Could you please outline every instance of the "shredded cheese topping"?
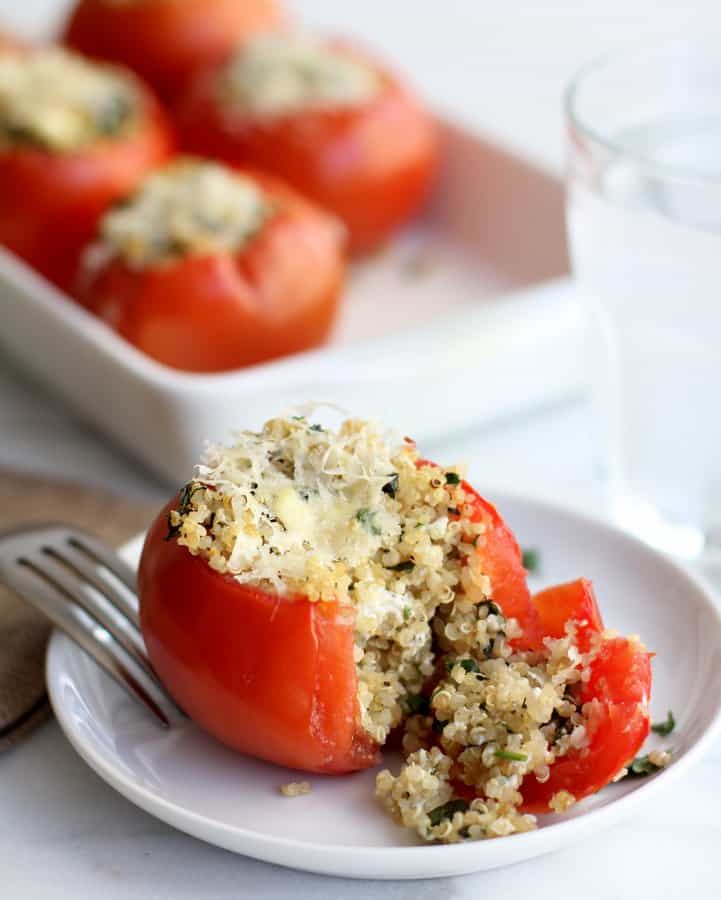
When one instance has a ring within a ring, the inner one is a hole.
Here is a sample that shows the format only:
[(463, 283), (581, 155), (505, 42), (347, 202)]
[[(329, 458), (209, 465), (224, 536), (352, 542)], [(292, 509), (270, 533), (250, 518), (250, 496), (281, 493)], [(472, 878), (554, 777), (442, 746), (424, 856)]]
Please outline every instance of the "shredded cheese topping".
[(209, 254), (240, 249), (261, 229), (272, 213), (272, 207), (259, 185), (250, 177), (238, 174), (219, 164), (186, 159), (173, 163), (149, 176), (129, 200), (108, 212), (100, 222), (100, 247), (105, 254), (122, 258), (131, 267), (140, 268), (188, 255)]
[(346, 53), (307, 36), (290, 35), (262, 36), (242, 49), (224, 68), (219, 79), (220, 96), (224, 104), (266, 117), (291, 114), (309, 108), (345, 107), (362, 105), (373, 99), (381, 91), (381, 79), (377, 71)]
[(63, 50), (51, 49), (28, 53), (0, 55), (0, 151), (24, 145), (57, 152), (67, 152), (80, 149), (100, 139), (120, 136), (129, 132), (138, 123), (138, 95), (134, 80), (120, 70), (96, 64)]

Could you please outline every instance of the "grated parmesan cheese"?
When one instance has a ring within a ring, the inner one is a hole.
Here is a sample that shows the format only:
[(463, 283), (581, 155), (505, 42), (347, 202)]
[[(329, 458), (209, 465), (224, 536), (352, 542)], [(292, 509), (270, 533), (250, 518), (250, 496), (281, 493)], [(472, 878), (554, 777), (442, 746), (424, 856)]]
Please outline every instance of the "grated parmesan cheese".
[(67, 152), (80, 149), (100, 139), (127, 134), (136, 126), (138, 117), (138, 93), (132, 77), (117, 69), (97, 64), (59, 48), (20, 54), (5, 54), (0, 57), (0, 151), (20, 146), (30, 146), (57, 152)]
[(250, 177), (238, 174), (220, 164), (184, 159), (166, 166), (148, 177), (130, 200), (108, 212), (100, 222), (100, 243), (92, 251), (102, 257), (121, 257), (132, 268), (141, 268), (186, 255), (196, 255), (239, 250), (261, 229), (272, 213), (272, 208), (258, 184)]
[(329, 46), (313, 38), (296, 35), (276, 35), (257, 38), (241, 50), (222, 70), (218, 84), (222, 101), (232, 107), (263, 116), (287, 115), (309, 108), (347, 107), (361, 105), (373, 99), (381, 91), (381, 78), (373, 68), (355, 59), (347, 53)]

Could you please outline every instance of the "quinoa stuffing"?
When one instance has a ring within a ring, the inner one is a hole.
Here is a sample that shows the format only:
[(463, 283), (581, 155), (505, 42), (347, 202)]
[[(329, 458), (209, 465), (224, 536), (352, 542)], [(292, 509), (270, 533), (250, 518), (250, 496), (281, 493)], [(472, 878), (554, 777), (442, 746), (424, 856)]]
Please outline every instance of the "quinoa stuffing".
[(279, 789), (280, 792), (283, 796), (291, 798), (300, 796), (310, 794), (312, 790), (311, 784), (307, 781), (302, 781), (298, 782), (292, 782), (281, 785)]
[(129, 133), (137, 126), (139, 103), (138, 90), (133, 77), (119, 69), (95, 63), (59, 48), (16, 54), (0, 55), (0, 152), (20, 147), (29, 147), (60, 153), (80, 150), (101, 139), (119, 137)]
[(275, 116), (290, 115), (309, 108), (324, 108), (357, 106), (372, 100), (381, 90), (381, 79), (373, 68), (342, 51), (309, 36), (286, 34), (260, 37), (250, 42), (229, 61), (221, 72), (218, 85), (220, 96), (224, 104), (238, 110), (261, 116)]
[(100, 222), (100, 242), (93, 250), (102, 256), (121, 257), (130, 268), (140, 269), (189, 255), (197, 255), (239, 250), (258, 233), (272, 213), (272, 207), (258, 183), (251, 178), (237, 173), (220, 164), (186, 158), (172, 163), (150, 175), (130, 198), (107, 213)]
[[(427, 841), (447, 843), (504, 836), (535, 829), (536, 817), (523, 811), (523, 779), (548, 783), (552, 767), (569, 753), (588, 753), (587, 715), (598, 701), (579, 701), (601, 647), (615, 638), (607, 631), (582, 640), (575, 622), (567, 622), (562, 638), (544, 638), (540, 650), (518, 650), (521, 628), (494, 600), (494, 584), (482, 561), (487, 527), (474, 513), (474, 497), (458, 467), (443, 468), (421, 462), (415, 444), (407, 438), (397, 447), (372, 423), (349, 419), (335, 432), (296, 416), (269, 420), (259, 432), (241, 432), (231, 447), (211, 446), (168, 517), (168, 536), (218, 572), (268, 591), (346, 605), (354, 610), (354, 654), (360, 722), (366, 734), (381, 746), (396, 729), (406, 758), (399, 772), (381, 771), (376, 780), (376, 798), (394, 819)], [(552, 794), (546, 812), (565, 812), (578, 799), (566, 789)], [(628, 639), (629, 646), (644, 651), (637, 639)]]

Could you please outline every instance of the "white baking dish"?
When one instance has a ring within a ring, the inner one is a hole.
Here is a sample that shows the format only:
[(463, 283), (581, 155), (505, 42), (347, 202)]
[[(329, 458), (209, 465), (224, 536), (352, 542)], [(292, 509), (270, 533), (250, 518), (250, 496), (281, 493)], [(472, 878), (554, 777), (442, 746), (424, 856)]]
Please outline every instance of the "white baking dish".
[(0, 250), (0, 345), (24, 368), (169, 482), (185, 479), (204, 439), (223, 440), (232, 428), (251, 426), (291, 405), (310, 400), (335, 402), (360, 415), (376, 415), (419, 438), (431, 438), (578, 392), (583, 385), (583, 312), (566, 280), (567, 262), (563, 233), (562, 190), (557, 181), (501, 149), (452, 125), (443, 122), (444, 164), (437, 188), (421, 220), (380, 254), (354, 268), (338, 325), (328, 347), (224, 375), (185, 374), (165, 367), (144, 356), (6, 252)]

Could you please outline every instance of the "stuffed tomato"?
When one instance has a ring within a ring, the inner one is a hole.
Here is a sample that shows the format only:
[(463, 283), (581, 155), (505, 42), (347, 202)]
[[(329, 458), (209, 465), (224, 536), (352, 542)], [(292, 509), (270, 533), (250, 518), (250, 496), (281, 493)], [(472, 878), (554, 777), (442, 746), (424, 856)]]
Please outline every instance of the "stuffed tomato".
[(218, 64), (236, 48), (253, 35), (278, 27), (284, 19), (279, 4), (274, 0), (131, 0), (125, 3), (114, 0), (78, 0), (65, 26), (64, 42), (69, 46), (86, 55), (123, 64), (136, 71), (163, 97), (169, 97), (176, 93), (193, 72), (208, 66)]
[(260, 432), (241, 432), (231, 447), (211, 447), (190, 482), (160, 514), (147, 536), (139, 571), (141, 625), (152, 664), (173, 696), (196, 722), (230, 747), (285, 766), (318, 773), (344, 773), (376, 764), (384, 743), (401, 743), (406, 760), (398, 774), (382, 771), (377, 778), (377, 797), (396, 820), (426, 839), (446, 842), (500, 836), (534, 828), (536, 812), (562, 811), (617, 776), (638, 750), (648, 731), (649, 655), (638, 642), (606, 633), (589, 582), (580, 581), (530, 596), (518, 543), (498, 512), (466, 482), (456, 468), (444, 468), (421, 460), (411, 440), (393, 446), (373, 424), (349, 419), (336, 432), (299, 416), (269, 421)]
[(220, 158), (232, 164), (257, 166), (274, 172), (341, 218), (348, 228), (352, 252), (371, 251), (418, 209), (428, 192), (436, 166), (437, 140), (433, 119), (399, 80), (365, 55), (340, 43), (329, 43), (289, 34), (255, 40), (238, 51), (228, 62), (193, 79), (177, 105), (177, 123), (187, 150)]
[(95, 244), (85, 256), (77, 280), (77, 297), (85, 306), (146, 354), (169, 366), (190, 371), (207, 372), (230, 370), (313, 347), (324, 341), (333, 323), (344, 278), (344, 235), (341, 225), (276, 179), (256, 172), (236, 172), (218, 164), (183, 158), (150, 175), (122, 205), (109, 211), (99, 224)]
[(93, 64), (57, 49), (0, 54), (0, 242), (65, 291), (70, 289), (81, 252), (93, 234), (97, 221), (109, 205), (135, 187), (148, 170), (171, 155), (173, 143), (172, 132), (157, 102), (130, 72)]

